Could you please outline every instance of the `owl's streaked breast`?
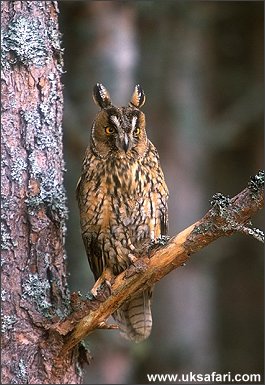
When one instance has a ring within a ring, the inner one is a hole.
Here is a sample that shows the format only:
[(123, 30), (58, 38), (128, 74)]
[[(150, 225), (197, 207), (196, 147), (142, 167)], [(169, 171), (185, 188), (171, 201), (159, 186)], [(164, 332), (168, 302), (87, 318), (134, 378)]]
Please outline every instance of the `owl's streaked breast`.
[[(162, 208), (161, 196), (168, 193), (162, 177), (158, 171), (158, 162), (151, 143), (150, 148), (146, 158), (135, 160), (129, 157), (125, 160), (123, 156), (105, 160), (97, 159), (92, 152), (86, 159), (85, 167), (79, 188), (79, 201), (83, 201), (81, 205), (81, 226), (90, 235), (93, 231), (97, 236), (98, 241), (102, 242), (105, 252), (113, 259), (115, 265), (120, 255), (122, 268), (129, 264), (127, 257), (130, 252), (134, 252), (144, 239), (153, 239), (160, 236), (160, 227), (157, 222)], [(153, 183), (155, 175), (156, 184)]]

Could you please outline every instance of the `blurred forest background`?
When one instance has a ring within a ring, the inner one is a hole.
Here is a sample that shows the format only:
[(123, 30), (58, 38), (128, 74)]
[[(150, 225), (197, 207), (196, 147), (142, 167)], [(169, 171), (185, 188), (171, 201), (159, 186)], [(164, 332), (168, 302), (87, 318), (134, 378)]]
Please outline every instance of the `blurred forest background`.
[[(90, 128), (98, 109), (92, 100), (92, 88), (96, 82), (102, 82), (110, 91), (114, 105), (127, 105), (135, 84), (140, 83), (145, 91), (147, 98), (144, 109), (149, 137), (158, 149), (170, 194), (169, 206), (170, 236), (175, 234), (200, 218), (209, 209), (209, 201), (214, 193), (221, 192), (232, 197), (246, 187), (249, 177), (255, 174), (263, 164), (263, 2), (185, 1), (59, 1), (61, 29), (65, 51), (64, 95), (65, 99), (64, 128), (64, 141), (66, 168), (65, 182), (68, 196), (69, 214), (67, 241), (68, 268), (71, 289), (85, 294), (92, 287), (93, 282), (80, 234), (78, 209), (75, 197), (75, 190), (85, 149), (89, 142)], [(125, 383), (147, 383), (146, 373), (228, 372), (237, 373), (263, 373), (263, 271), (262, 244), (239, 233), (229, 238), (219, 240), (191, 258), (186, 266), (176, 270), (156, 285), (153, 300), (153, 329), (151, 337), (142, 344), (133, 344), (122, 339), (117, 331), (96, 331), (86, 341), (95, 359), (86, 369), (85, 383)], [(254, 226), (262, 227), (261, 213), (253, 221)]]

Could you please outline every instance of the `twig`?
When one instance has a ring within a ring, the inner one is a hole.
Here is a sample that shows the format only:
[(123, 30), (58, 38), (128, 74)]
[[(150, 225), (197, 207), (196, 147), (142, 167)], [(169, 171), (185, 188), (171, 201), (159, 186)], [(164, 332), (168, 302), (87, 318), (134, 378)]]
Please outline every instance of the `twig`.
[(255, 239), (263, 243), (264, 243), (264, 234), (262, 230), (255, 228), (251, 228), (247, 226), (241, 225), (242, 226), (238, 226), (237, 230), (245, 234), (246, 235), (252, 236)]

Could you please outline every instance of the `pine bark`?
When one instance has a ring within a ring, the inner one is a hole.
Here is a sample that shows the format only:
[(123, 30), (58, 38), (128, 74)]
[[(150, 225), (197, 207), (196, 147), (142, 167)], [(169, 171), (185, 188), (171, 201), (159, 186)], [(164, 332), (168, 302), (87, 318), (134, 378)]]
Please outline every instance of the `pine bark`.
[(1, 142), (2, 164), (1, 192), (2, 198), (2, 294), (2, 383), (32, 384), (51, 383), (81, 383), (81, 378), (77, 352), (64, 360), (57, 356), (63, 345), (62, 337), (48, 329), (54, 321), (65, 317), (70, 311), (69, 298), (66, 277), (64, 242), (67, 212), (63, 178), (64, 167), (62, 145), (62, 123), (63, 101), (61, 77), (63, 71), (62, 54), (58, 24), (58, 7), (56, 1), (1, 1), (2, 40), (2, 74), (1, 78), (2, 90), (2, 138)]

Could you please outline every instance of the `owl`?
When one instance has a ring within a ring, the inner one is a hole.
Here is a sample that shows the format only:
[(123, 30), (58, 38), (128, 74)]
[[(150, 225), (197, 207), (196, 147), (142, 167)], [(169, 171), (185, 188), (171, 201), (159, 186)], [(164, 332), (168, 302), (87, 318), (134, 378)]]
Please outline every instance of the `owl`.
[[(86, 150), (80, 178), (77, 187), (77, 197), (80, 213), (81, 232), (89, 263), (96, 281), (108, 268), (115, 276), (126, 269), (142, 255), (147, 255), (151, 242), (156, 242), (162, 235), (166, 235), (168, 230), (168, 211), (167, 207), (168, 191), (160, 164), (159, 157), (156, 149), (147, 136), (146, 130), (145, 115), (141, 109), (145, 102), (145, 94), (140, 85), (136, 85), (129, 104), (123, 107), (113, 106), (108, 90), (101, 84), (97, 82), (93, 92), (93, 99), (100, 109), (92, 125), (90, 141), (90, 145)], [(150, 334), (152, 326), (151, 303), (151, 298), (153, 286), (143, 292), (137, 293), (121, 306), (113, 315), (118, 324), (122, 336), (132, 341), (139, 342), (147, 338)]]

